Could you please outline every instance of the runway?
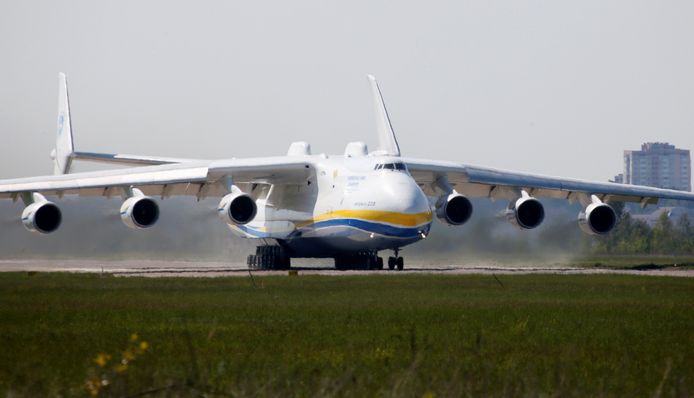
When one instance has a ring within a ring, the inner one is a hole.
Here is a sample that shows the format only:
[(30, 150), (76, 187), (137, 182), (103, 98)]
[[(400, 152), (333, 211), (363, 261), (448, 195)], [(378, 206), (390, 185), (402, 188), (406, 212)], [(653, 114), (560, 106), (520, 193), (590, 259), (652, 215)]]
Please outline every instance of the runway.
[[(243, 277), (249, 275), (249, 271), (245, 264), (201, 261), (202, 262), (180, 261), (123, 260), (32, 260), (0, 260), (0, 272), (58, 272), (81, 273), (105, 273), (117, 276), (171, 277)], [(379, 271), (363, 270), (338, 271), (331, 267), (330, 261), (326, 261), (324, 265), (291, 267), (299, 275), (315, 275), (340, 276), (374, 274), (379, 275), (428, 274), (458, 275), (491, 274), (617, 274), (655, 276), (694, 277), (694, 269), (690, 267), (655, 267), (643, 269), (584, 268), (561, 265), (542, 265), (522, 264), (506, 265), (494, 263), (483, 263), (463, 265), (428, 266), (414, 265), (402, 271), (383, 270)], [(266, 271), (252, 270), (252, 275), (289, 275), (288, 271)]]

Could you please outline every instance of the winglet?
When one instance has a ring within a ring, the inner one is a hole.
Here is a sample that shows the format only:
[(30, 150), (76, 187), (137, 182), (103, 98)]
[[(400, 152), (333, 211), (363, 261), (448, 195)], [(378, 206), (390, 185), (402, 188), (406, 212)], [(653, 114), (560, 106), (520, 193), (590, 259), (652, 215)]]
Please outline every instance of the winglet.
[(70, 111), (66, 77), (65, 73), (59, 73), (59, 97), (58, 108), (57, 131), (56, 146), (51, 155), (54, 163), (54, 175), (65, 174), (69, 172), (74, 150)]
[(371, 86), (377, 118), (378, 128), (378, 150), (374, 153), (379, 154), (395, 156), (400, 156), (400, 149), (394, 132), (377, 82), (374, 76), (368, 75)]

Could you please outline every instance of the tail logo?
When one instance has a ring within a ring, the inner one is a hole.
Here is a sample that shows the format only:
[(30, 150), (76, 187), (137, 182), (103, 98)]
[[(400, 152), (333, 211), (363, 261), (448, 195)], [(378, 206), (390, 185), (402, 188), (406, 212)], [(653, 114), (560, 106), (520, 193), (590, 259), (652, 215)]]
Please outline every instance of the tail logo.
[(63, 130), (64, 124), (64, 115), (61, 113), (58, 117), (58, 132), (57, 132), (59, 136), (61, 135)]

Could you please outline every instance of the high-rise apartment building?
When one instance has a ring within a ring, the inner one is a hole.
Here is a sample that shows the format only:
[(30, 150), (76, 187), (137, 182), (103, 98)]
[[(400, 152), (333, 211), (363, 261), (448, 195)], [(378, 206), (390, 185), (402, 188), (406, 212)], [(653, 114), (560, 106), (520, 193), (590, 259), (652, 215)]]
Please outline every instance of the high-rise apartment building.
[(673, 144), (657, 143), (644, 143), (640, 150), (633, 151), (629, 150), (624, 151), (624, 183), (629, 184), (649, 186), (686, 191), (691, 191), (691, 162), (689, 150), (677, 149)]

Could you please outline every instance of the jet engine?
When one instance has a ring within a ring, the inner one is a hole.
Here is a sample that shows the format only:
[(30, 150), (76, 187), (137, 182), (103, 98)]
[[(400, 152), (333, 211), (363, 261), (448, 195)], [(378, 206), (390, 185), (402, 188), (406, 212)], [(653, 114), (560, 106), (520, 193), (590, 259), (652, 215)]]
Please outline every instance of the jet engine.
[(257, 207), (255, 201), (248, 195), (242, 192), (238, 189), (234, 189), (233, 192), (228, 194), (222, 198), (217, 208), (219, 216), (228, 224), (239, 225), (247, 224), (255, 218), (257, 211)]
[(594, 202), (578, 215), (578, 220), (580, 228), (586, 233), (592, 235), (603, 235), (609, 233), (615, 226), (617, 222), (617, 216), (612, 207), (604, 203), (598, 202)]
[(22, 221), (25, 227), (30, 231), (45, 234), (53, 232), (60, 226), (62, 219), (62, 215), (58, 206), (51, 202), (47, 201), (41, 201), (39, 202), (35, 202), (26, 207), (22, 214)]
[(450, 225), (461, 225), (468, 221), (472, 214), (473, 208), (471, 201), (466, 197), (460, 194), (453, 192), (446, 197), (441, 199), (436, 209), (436, 216), (444, 223)]
[(151, 227), (156, 223), (159, 217), (159, 207), (155, 201), (149, 197), (145, 196), (133, 196), (125, 200), (120, 209), (121, 218), (125, 225), (134, 229), (142, 229)]
[(533, 229), (539, 226), (543, 222), (545, 214), (544, 208), (540, 201), (523, 191), (521, 197), (510, 203), (505, 213), (508, 220), (515, 225), (523, 229)]

